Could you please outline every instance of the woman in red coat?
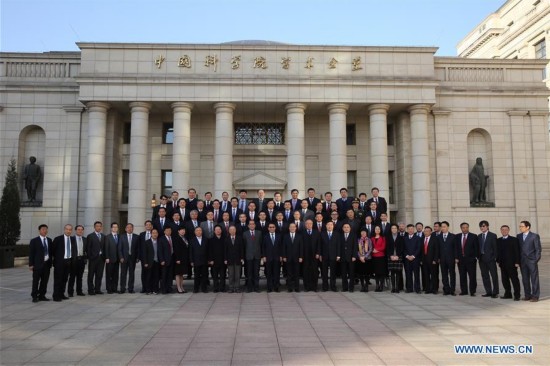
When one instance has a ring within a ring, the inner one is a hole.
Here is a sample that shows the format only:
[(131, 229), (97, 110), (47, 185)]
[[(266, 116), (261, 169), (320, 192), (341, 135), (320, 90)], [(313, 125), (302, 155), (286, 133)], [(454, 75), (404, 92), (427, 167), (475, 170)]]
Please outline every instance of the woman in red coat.
[(373, 245), (372, 258), (373, 268), (375, 275), (376, 283), (376, 287), (375, 292), (379, 292), (383, 291), (383, 286), (387, 268), (386, 261), (386, 242), (385, 238), (381, 234), (381, 228), (377, 225), (374, 230), (374, 235), (371, 239)]

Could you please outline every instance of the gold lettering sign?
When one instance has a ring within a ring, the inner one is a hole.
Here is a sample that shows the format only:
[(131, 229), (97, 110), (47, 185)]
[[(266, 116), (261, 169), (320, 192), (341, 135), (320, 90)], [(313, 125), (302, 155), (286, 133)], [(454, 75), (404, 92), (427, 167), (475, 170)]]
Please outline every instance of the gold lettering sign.
[(291, 58), (289, 57), (282, 57), (281, 60), (282, 68), (285, 69), (289, 69), (290, 64), (291, 60)]
[(254, 58), (254, 64), (253, 68), (256, 68), (265, 69), (269, 66), (267, 66), (267, 62), (265, 58), (260, 56), (261, 57), (258, 57)]
[(231, 62), (231, 68), (234, 70), (239, 69), (240, 66), (241, 56), (240, 55), (232, 57)]
[(338, 59), (337, 61), (334, 57), (332, 58), (331, 59), (328, 64), (329, 65), (329, 69), (335, 69), (337, 65), (338, 61)]
[(179, 58), (178, 65), (178, 67), (191, 68), (191, 60), (189, 56), (188, 55), (184, 55), (184, 56)]
[(155, 65), (156, 65), (157, 69), (160, 69), (162, 64), (165, 60), (165, 57), (163, 55), (159, 55), (154, 61)]
[(207, 67), (213, 66), (216, 73), (217, 69), (217, 66), (218, 60), (216, 55), (208, 55), (206, 56), (205, 57), (205, 61), (204, 66)]
[(352, 60), (352, 71), (362, 70), (361, 69), (363, 68), (359, 65), (361, 65), (361, 57), (357, 57)]

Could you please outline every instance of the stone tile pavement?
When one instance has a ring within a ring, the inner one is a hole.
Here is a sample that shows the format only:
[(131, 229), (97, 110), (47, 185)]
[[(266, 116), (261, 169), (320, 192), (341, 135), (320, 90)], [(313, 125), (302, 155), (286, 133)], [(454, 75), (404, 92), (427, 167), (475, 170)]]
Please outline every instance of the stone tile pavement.
[[(504, 365), (548, 365), (550, 357), (550, 255), (545, 255), (539, 266), (542, 286), (542, 301), (534, 303), (482, 298), (481, 278), (478, 273), (478, 297), (379, 293), (317, 293), (183, 294), (149, 296), (133, 294), (75, 297), (61, 303), (48, 302), (32, 303), (30, 295), (31, 273), (24, 267), (0, 271), (0, 364), (53, 365), (369, 365)], [(535, 351), (529, 355), (456, 355), (453, 346), (458, 344), (533, 345)]]

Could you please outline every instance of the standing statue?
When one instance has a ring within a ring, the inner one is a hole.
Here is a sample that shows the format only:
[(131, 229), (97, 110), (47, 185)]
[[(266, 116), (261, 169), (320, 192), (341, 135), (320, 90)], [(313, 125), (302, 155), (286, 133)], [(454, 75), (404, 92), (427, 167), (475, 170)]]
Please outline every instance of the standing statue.
[(30, 164), (25, 165), (24, 170), (23, 177), (25, 184), (26, 189), (29, 202), (34, 202), (36, 199), (36, 193), (39, 182), (42, 176), (41, 167), (36, 163), (36, 159), (33, 155), (29, 158)]
[(472, 169), (469, 175), (470, 184), (472, 188), (473, 192), (471, 203), (475, 203), (486, 202), (486, 193), (487, 181), (489, 177), (485, 175), (484, 169), (481, 156), (476, 159), (476, 163)]

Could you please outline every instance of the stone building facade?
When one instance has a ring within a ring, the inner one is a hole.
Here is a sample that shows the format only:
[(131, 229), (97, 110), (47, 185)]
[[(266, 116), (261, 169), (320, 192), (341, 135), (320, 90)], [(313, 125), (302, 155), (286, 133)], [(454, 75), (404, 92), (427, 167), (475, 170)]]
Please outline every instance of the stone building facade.
[[(0, 53), (0, 168), (3, 176), (10, 158), (17, 158), (20, 172), (33, 154), (45, 173), (39, 188), (40, 207), (22, 207), (22, 243), (35, 236), (37, 224), (47, 222), (53, 235), (61, 232), (64, 223), (83, 223), (89, 232), (94, 220), (133, 222), (139, 231), (145, 218), (151, 217), (151, 201), (164, 191), (178, 190), (183, 197), (188, 187), (196, 188), (200, 197), (209, 190), (218, 198), (224, 190), (233, 195), (240, 189), (266, 189), (268, 197), (280, 190), (286, 199), (295, 187), (303, 198), (308, 187), (315, 187), (317, 195), (331, 190), (337, 199), (340, 187), (347, 187), (356, 195), (376, 185), (390, 202), (391, 221), (432, 223), (445, 218), (456, 232), (461, 221), (468, 221), (475, 228), (480, 219), (490, 220), (494, 231), (504, 223), (516, 228), (518, 220), (529, 219), (544, 238), (550, 239), (550, 151), (547, 132), (547, 88), (539, 79), (546, 62), (534, 60), (488, 60), (435, 57), (436, 48), (416, 47), (367, 47), (286, 45), (269, 42), (238, 42), (223, 44), (135, 44), (79, 43), (80, 52)], [(488, 178), (487, 195), (495, 207), (471, 207), (468, 174), (478, 157), (482, 157)]]

